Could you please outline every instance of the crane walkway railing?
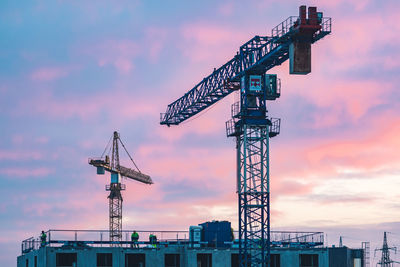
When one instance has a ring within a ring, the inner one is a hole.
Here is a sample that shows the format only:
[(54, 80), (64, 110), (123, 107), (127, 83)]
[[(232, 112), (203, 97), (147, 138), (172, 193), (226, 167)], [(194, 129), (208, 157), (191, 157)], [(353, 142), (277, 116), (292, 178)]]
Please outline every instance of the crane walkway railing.
[[(295, 26), (299, 25), (299, 20), (301, 19), (297, 16), (291, 16), (276, 26), (271, 30), (271, 35), (275, 42), (279, 42), (286, 41), (288, 36), (289, 36), (294, 33), (293, 29), (294, 31)], [(327, 34), (331, 32), (331, 18), (327, 17), (322, 17), (318, 23), (321, 27), (320, 30), (319, 30), (314, 33), (314, 37), (315, 41), (316, 41), (322, 38), (315, 38), (318, 36), (322, 34), (327, 33)]]

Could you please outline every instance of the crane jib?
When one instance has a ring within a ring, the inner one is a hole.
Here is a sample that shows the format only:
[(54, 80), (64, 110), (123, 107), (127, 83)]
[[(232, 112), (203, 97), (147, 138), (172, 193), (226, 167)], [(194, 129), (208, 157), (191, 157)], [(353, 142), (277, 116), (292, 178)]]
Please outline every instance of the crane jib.
[[(257, 71), (260, 72), (265, 72), (272, 68), (281, 64), (289, 58), (289, 46), (300, 32), (298, 25), (299, 21), (299, 17), (292, 16), (287, 19), (272, 29), (272, 36), (256, 36), (240, 47), (240, 50), (235, 57), (206, 77), (183, 96), (172, 103), (168, 105), (166, 113), (161, 113), (160, 120), (160, 124), (171, 125), (177, 125), (182, 122), (204, 110), (239, 88), (239, 86), (233, 84), (239, 82), (241, 77), (247, 72)], [(312, 44), (327, 35), (331, 32), (331, 18), (320, 18), (319, 27), (309, 38), (308, 42)]]

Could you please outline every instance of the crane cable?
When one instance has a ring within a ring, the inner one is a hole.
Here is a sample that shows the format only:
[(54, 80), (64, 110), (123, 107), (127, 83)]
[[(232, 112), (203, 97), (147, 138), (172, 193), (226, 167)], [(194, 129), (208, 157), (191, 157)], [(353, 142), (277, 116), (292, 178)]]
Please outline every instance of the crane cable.
[(121, 139), (118, 137), (118, 138), (124, 149), (128, 155), (130, 159), (133, 163), (135, 167), (136, 167), (140, 174), (141, 172), (135, 163), (133, 159), (127, 150)]
[(102, 154), (100, 158), (103, 158), (104, 154), (106, 153), (107, 149), (109, 146), (113, 137), (114, 136), (111, 136)]

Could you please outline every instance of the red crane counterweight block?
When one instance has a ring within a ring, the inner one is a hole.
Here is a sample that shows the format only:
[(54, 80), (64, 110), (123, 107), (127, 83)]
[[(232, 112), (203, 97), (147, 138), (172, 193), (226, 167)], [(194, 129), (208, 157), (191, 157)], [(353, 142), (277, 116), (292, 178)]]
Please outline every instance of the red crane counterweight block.
[(311, 72), (311, 46), (312, 40), (314, 33), (321, 29), (321, 20), (323, 15), (322, 12), (317, 12), (317, 7), (308, 7), (308, 18), (306, 9), (307, 10), (305, 5), (299, 7), (299, 18), (297, 23), (295, 23), (294, 27), (297, 33), (293, 38), (293, 42), (289, 45), (289, 56), (290, 74), (307, 74)]

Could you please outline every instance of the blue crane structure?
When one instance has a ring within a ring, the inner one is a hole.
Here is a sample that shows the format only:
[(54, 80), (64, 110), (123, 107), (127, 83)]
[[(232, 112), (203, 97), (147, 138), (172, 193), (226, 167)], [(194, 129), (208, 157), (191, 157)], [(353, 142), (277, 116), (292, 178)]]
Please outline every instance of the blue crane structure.
[(222, 66), (214, 71), (183, 96), (169, 105), (165, 113), (161, 113), (160, 124), (169, 126), (177, 125), (209, 107), (234, 91), (240, 91), (240, 101), (232, 105), (231, 113), (232, 119), (226, 122), (226, 132), (228, 137), (236, 137), (237, 161), (237, 183), (239, 226), (239, 261), (241, 267), (271, 266), (270, 247), (270, 208), (269, 165), (269, 138), (278, 135), (280, 130), (280, 119), (267, 117), (266, 100), (274, 100), (280, 96), (280, 81), (275, 74), (265, 74), (268, 70), (283, 63), (290, 58), (290, 74), (306, 74), (311, 72), (311, 45), (331, 32), (331, 18), (323, 17), (322, 12), (317, 12), (316, 7), (309, 7), (307, 12), (306, 6), (299, 6), (299, 16), (292, 16), (273, 28), (271, 36), (256, 36), (241, 46), (236, 55)]

